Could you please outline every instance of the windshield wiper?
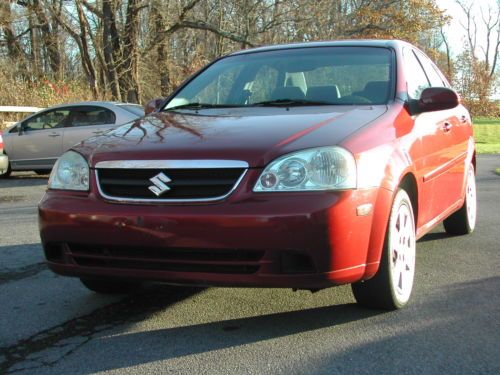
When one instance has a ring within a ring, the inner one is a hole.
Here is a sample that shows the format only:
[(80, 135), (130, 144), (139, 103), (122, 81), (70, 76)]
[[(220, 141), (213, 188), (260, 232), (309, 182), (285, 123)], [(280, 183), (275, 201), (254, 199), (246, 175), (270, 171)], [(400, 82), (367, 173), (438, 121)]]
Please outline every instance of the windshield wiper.
[(182, 109), (190, 109), (197, 110), (201, 109), (220, 108), (226, 108), (241, 107), (241, 105), (229, 104), (220, 104), (200, 103), (196, 102), (196, 103), (192, 102), (194, 103), (188, 103), (168, 108), (163, 110), (164, 111), (168, 111)]
[(272, 100), (259, 102), (251, 104), (250, 106), (287, 106), (285, 107), (294, 106), (305, 106), (328, 105), (335, 105), (335, 103), (328, 102), (324, 101), (314, 101), (303, 99), (279, 99), (275, 100)]

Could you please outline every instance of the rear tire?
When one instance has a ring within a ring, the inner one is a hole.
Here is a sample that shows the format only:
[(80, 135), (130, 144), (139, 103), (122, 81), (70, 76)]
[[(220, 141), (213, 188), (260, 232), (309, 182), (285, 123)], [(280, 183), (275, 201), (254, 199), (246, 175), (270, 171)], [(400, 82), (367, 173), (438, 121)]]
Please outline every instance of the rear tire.
[(125, 294), (130, 292), (140, 287), (140, 283), (129, 282), (125, 281), (110, 280), (102, 279), (89, 279), (81, 278), (80, 280), (83, 285), (90, 290), (102, 294)]
[(368, 307), (390, 310), (402, 308), (408, 303), (414, 282), (416, 245), (415, 222), (411, 201), (406, 191), (399, 189), (394, 199), (391, 211), (378, 272), (374, 277), (368, 280), (352, 284), (352, 290), (358, 304)]
[(449, 217), (443, 221), (445, 230), (448, 234), (455, 235), (464, 235), (472, 233), (475, 227), (477, 214), (477, 197), (475, 179), (475, 172), (473, 164), (471, 163), (468, 170), (467, 175), (465, 198), (463, 206)]

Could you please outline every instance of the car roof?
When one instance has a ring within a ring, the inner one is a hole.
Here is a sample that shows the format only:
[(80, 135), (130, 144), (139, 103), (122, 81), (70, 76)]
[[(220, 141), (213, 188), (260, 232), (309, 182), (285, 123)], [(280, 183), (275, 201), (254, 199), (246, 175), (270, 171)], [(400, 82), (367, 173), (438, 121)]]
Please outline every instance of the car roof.
[(348, 40), (330, 41), (308, 42), (286, 44), (272, 45), (259, 47), (238, 51), (230, 54), (230, 56), (236, 55), (247, 54), (257, 52), (280, 50), (304, 48), (327, 47), (372, 47), (393, 48), (395, 49), (403, 47), (405, 45), (411, 46), (411, 44), (401, 40), (379, 40), (373, 39), (361, 40)]
[(134, 103), (115, 102), (111, 101), (82, 101), (84, 102), (80, 102), (66, 103), (57, 105), (45, 108), (44, 110), (63, 108), (71, 106), (103, 106), (109, 108), (111, 108), (115, 106), (130, 105), (138, 106), (142, 107), (140, 104)]

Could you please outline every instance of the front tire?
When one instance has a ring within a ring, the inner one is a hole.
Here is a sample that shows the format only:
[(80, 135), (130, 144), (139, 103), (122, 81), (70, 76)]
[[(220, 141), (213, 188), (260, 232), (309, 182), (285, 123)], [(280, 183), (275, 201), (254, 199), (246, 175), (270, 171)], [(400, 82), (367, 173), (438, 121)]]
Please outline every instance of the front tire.
[(477, 196), (475, 178), (475, 172), (473, 164), (471, 163), (468, 170), (467, 175), (465, 198), (463, 206), (449, 217), (443, 221), (445, 230), (448, 234), (455, 235), (464, 235), (472, 233), (475, 227), (477, 214)]
[(415, 270), (416, 248), (415, 219), (411, 201), (405, 190), (399, 189), (394, 199), (391, 211), (378, 273), (371, 279), (352, 284), (353, 293), (358, 303), (367, 307), (391, 310), (402, 308), (408, 303), (412, 290)]
[(89, 279), (81, 278), (80, 280), (83, 285), (90, 290), (97, 293), (104, 294), (126, 294), (136, 289), (141, 285), (138, 283), (123, 281), (100, 279)]

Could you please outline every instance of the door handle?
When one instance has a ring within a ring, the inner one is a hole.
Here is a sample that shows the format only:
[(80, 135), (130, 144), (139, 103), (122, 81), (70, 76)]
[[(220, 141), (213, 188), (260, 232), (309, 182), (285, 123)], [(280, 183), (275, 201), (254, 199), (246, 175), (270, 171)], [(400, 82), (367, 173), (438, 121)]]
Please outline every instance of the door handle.
[(449, 132), (452, 128), (452, 126), (449, 122), (445, 122), (442, 127), (442, 129), (445, 133)]
[(61, 135), (57, 133), (53, 133), (48, 135), (50, 137), (58, 137)]
[(105, 132), (103, 131), (94, 131), (91, 133), (98, 135), (102, 134)]

